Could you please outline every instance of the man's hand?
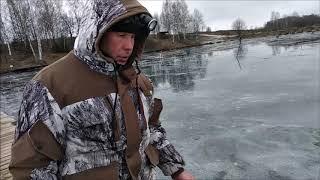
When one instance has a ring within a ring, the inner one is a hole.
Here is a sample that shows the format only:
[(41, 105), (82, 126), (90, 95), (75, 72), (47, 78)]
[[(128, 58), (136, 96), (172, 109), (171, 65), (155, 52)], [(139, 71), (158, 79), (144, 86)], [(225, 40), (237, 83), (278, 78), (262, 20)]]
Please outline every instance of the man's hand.
[(184, 170), (184, 171), (174, 178), (174, 180), (195, 180), (195, 179), (192, 175), (192, 174)]

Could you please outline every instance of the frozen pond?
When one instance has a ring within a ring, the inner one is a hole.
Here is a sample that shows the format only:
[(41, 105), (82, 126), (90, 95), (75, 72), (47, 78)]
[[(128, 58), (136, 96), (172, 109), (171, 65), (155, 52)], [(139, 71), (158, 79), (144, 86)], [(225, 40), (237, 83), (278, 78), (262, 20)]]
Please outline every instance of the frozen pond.
[[(247, 41), (240, 47), (235, 43), (230, 45), (228, 50), (217, 50), (216, 45), (211, 45), (169, 52), (164, 54), (154, 53), (146, 55), (141, 68), (154, 81), (156, 96), (163, 98), (164, 108), (162, 115), (162, 124), (167, 130), (169, 139), (184, 156), (189, 170), (199, 179), (250, 179), (254, 180), (263, 179), (318, 179), (320, 175), (320, 79), (319, 75), (320, 65), (320, 41), (316, 41), (297, 45)], [(18, 74), (6, 74), (1, 77), (1, 111), (13, 116), (17, 113), (23, 86), (36, 72), (27, 72)], [(159, 178), (164, 178), (160, 174)]]
[[(298, 179), (320, 179), (320, 128), (320, 91), (319, 87), (320, 79), (319, 73), (320, 67), (320, 42), (295, 46), (269, 46), (264, 43), (249, 44), (241, 47), (242, 53), (238, 55), (237, 48), (224, 51), (214, 51), (208, 46), (183, 52), (175, 52), (176, 56), (168, 56), (174, 60), (148, 65), (149, 72), (157, 87), (157, 95), (164, 99), (163, 127), (165, 125), (172, 141), (185, 157), (188, 168), (200, 179)], [(240, 66), (234, 57), (237, 53)]]

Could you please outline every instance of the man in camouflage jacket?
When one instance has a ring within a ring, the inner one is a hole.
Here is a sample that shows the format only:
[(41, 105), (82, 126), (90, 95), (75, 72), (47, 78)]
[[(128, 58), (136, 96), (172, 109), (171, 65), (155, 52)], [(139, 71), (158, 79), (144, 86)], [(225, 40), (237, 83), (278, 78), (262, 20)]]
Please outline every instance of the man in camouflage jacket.
[(79, 33), (72, 51), (64, 57), (42, 70), (26, 85), (17, 123), (15, 138), (12, 148), (12, 157), (9, 169), (15, 179), (41, 179), (45, 180), (64, 179), (68, 180), (101, 179), (153, 179), (155, 172), (154, 167), (158, 166), (166, 176), (170, 176), (174, 179), (193, 179), (192, 175), (183, 169), (184, 162), (181, 156), (169, 142), (166, 137), (166, 133), (159, 121), (159, 116), (162, 109), (161, 100), (153, 97), (153, 88), (150, 80), (141, 73), (138, 67), (133, 67), (133, 63), (138, 61), (141, 57), (145, 41), (150, 31), (146, 19), (151, 17), (148, 11), (135, 0), (96, 0), (92, 9), (92, 16), (88, 18)]

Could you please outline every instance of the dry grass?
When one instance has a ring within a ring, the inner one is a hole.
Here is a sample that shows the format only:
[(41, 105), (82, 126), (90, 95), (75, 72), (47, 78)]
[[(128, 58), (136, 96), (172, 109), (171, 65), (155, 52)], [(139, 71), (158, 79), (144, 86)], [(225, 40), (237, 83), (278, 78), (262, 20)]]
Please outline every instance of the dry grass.
[(202, 42), (201, 40), (197, 40), (190, 38), (184, 39), (182, 38), (181, 37), (179, 41), (176, 36), (175, 42), (173, 42), (172, 37), (169, 37), (164, 39), (160, 39), (153, 37), (151, 37), (147, 39), (145, 48), (145, 52), (160, 51), (160, 50), (163, 51), (169, 50), (182, 48), (186, 47), (199, 45), (203, 43)]
[(19, 55), (21, 54), (14, 55), (11, 57), (7, 55), (2, 55), (1, 53), (0, 73), (4, 73), (7, 72), (20, 70), (32, 68), (41, 67), (45, 66), (54, 62), (65, 55), (67, 54), (65, 53), (50, 53), (52, 54), (47, 54), (43, 56), (44, 61), (40, 62), (36, 61), (32, 55)]

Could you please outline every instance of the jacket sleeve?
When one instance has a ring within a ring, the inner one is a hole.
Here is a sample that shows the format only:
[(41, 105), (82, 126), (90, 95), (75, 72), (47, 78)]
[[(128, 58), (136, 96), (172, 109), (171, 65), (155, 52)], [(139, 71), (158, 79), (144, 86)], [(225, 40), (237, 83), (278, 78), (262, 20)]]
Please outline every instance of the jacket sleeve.
[(158, 166), (162, 171), (164, 175), (168, 176), (172, 175), (179, 170), (185, 165), (184, 161), (182, 157), (176, 150), (173, 145), (169, 142), (167, 138), (165, 129), (161, 126), (161, 124), (159, 120), (159, 116), (162, 109), (162, 103), (160, 99), (155, 98), (153, 102), (152, 103), (152, 114), (149, 119), (149, 125), (151, 136), (151, 145), (158, 151), (159, 155)]
[(11, 161), (9, 167), (9, 169), (14, 179), (38, 179), (36, 180), (45, 179), (51, 180), (55, 179), (59, 179), (58, 163), (63, 159), (63, 147), (65, 131), (65, 127), (62, 120), (61, 111), (58, 105), (47, 89), (39, 82), (32, 80), (26, 85), (17, 121), (17, 123), (14, 142), (11, 149)]

